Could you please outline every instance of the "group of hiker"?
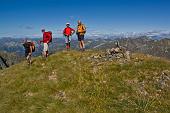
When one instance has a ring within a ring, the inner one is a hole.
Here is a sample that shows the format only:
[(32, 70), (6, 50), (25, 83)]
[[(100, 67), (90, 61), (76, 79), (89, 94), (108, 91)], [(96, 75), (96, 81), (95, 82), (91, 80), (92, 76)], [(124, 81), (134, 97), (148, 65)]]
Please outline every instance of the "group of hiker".
[[(84, 36), (86, 32), (86, 28), (84, 24), (82, 24), (82, 23), (79, 19), (76, 33), (78, 38), (79, 44), (80, 49), (83, 51), (85, 50), (84, 37)], [(63, 34), (65, 37), (66, 49), (69, 50), (70, 49), (71, 37), (75, 32), (75, 30), (74, 29), (70, 27), (70, 23), (66, 23), (66, 27), (63, 32)]]
[[(77, 36), (78, 37), (79, 45), (81, 51), (85, 51), (85, 49), (84, 36), (86, 32), (86, 28), (84, 24), (79, 20), (78, 22), (77, 29), (76, 31), (72, 28), (70, 27), (70, 23), (66, 23), (66, 27), (63, 31), (63, 35), (65, 38), (66, 50), (70, 50), (71, 44), (71, 39), (72, 35), (74, 35), (75, 31)], [(44, 29), (42, 29), (43, 39), (39, 41), (41, 45), (42, 42), (43, 44), (43, 50), (42, 54), (44, 58), (47, 58), (49, 55), (49, 45), (52, 41), (52, 33), (51, 31), (47, 31)], [(25, 40), (25, 41), (23, 45), (25, 49), (25, 56), (28, 62), (28, 64), (31, 64), (32, 61), (31, 60), (32, 53), (35, 51), (35, 45), (33, 41), (29, 40)]]

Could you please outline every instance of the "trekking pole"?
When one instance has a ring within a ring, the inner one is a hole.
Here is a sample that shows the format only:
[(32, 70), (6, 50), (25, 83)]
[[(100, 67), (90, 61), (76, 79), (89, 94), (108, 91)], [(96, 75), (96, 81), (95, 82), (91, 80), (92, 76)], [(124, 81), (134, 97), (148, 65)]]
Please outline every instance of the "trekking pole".
[(41, 52), (42, 50), (41, 45), (42, 44), (38, 43), (38, 48)]
[(41, 44), (41, 42), (38, 42), (38, 49), (42, 52), (40, 52), (43, 57), (43, 51), (42, 53), (43, 50)]
[(10, 66), (7, 64), (7, 60), (5, 59), (4, 59), (1, 55), (0, 58), (6, 67), (8, 68)]
[(0, 70), (2, 70), (3, 69), (1, 63), (0, 66)]

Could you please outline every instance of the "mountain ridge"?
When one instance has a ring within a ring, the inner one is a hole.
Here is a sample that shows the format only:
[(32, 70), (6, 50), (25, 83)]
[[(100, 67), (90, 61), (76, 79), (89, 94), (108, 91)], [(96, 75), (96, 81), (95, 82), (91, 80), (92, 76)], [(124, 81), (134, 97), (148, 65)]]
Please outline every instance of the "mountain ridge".
[(58, 112), (63, 113), (111, 113), (116, 112), (120, 113), (141, 112), (161, 112), (168, 113), (170, 105), (169, 102), (170, 98), (169, 93), (170, 81), (170, 62), (164, 59), (154, 57), (149, 55), (137, 54), (133, 54), (130, 62), (123, 58), (104, 60), (93, 56), (99, 55), (104, 53), (100, 51), (88, 51), (84, 52), (70, 51), (64, 51), (52, 55), (46, 60), (40, 57), (35, 58), (31, 67), (27, 66), (26, 62), (14, 65), (7, 69), (1, 71), (0, 76), (0, 100), (0, 111), (3, 113), (11, 113), (15, 112), (20, 113), (26, 113), (30, 112), (35, 113), (41, 112), (48, 113), (54, 113)]
[[(148, 37), (144, 36), (140, 37), (132, 38), (127, 38), (107, 39), (100, 38), (96, 39), (86, 39), (85, 41), (87, 50), (98, 50), (107, 51), (108, 49), (115, 48), (117, 43), (119, 43), (119, 45), (132, 53), (141, 53), (151, 55), (158, 57), (162, 57), (168, 59), (170, 59), (170, 40), (169, 38), (159, 39), (161, 40), (152, 39)], [(23, 44), (24, 40), (25, 39), (2, 38), (4, 39), (0, 39), (0, 49), (1, 53), (6, 53), (1, 55), (3, 56), (1, 57), (7, 57), (7, 62), (10, 66), (14, 64), (16, 64), (20, 62), (24, 59), (25, 55), (25, 51), (22, 44)], [(64, 38), (54, 38), (52, 43), (50, 45), (50, 54), (54, 54), (54, 53), (63, 51), (65, 48), (65, 43)], [(34, 38), (30, 40), (32, 40), (35, 42), (36, 46), (36, 50), (33, 54), (34, 57), (41, 55), (43, 49), (43, 45), (39, 44), (39, 38)], [(78, 43), (79, 42), (75, 39), (72, 39), (71, 45), (71, 49), (72, 48), (76, 50), (79, 50)], [(0, 63), (0, 65), (3, 65), (3, 63)]]

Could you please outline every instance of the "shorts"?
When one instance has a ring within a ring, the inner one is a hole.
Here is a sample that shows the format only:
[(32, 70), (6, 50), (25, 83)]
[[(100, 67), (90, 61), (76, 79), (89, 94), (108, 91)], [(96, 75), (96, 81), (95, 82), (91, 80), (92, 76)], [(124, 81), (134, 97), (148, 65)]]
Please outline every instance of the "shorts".
[(65, 37), (65, 42), (66, 44), (71, 42), (71, 38), (69, 37)]
[(26, 58), (29, 54), (29, 52), (25, 52), (25, 56)]
[(32, 54), (31, 56), (29, 52), (25, 52), (25, 56), (27, 60), (31, 59), (31, 58)]
[(25, 56), (26, 58), (29, 54), (30, 53), (32, 52), (28, 49), (26, 49), (25, 52)]
[(46, 43), (44, 43), (44, 47), (43, 51), (45, 52), (49, 51), (49, 45)]
[(84, 41), (84, 35), (78, 35), (78, 41)]

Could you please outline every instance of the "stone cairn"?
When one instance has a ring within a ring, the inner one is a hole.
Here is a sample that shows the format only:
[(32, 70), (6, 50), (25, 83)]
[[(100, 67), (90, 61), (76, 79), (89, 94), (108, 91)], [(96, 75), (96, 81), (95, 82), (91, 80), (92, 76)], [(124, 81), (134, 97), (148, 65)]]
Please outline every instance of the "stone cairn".
[(117, 44), (115, 48), (107, 49), (105, 53), (103, 54), (99, 54), (91, 56), (91, 58), (96, 59), (113, 60), (116, 59), (124, 59), (128, 61), (132, 60), (131, 59), (131, 55), (130, 51), (128, 51), (125, 47), (119, 46), (118, 41)]

